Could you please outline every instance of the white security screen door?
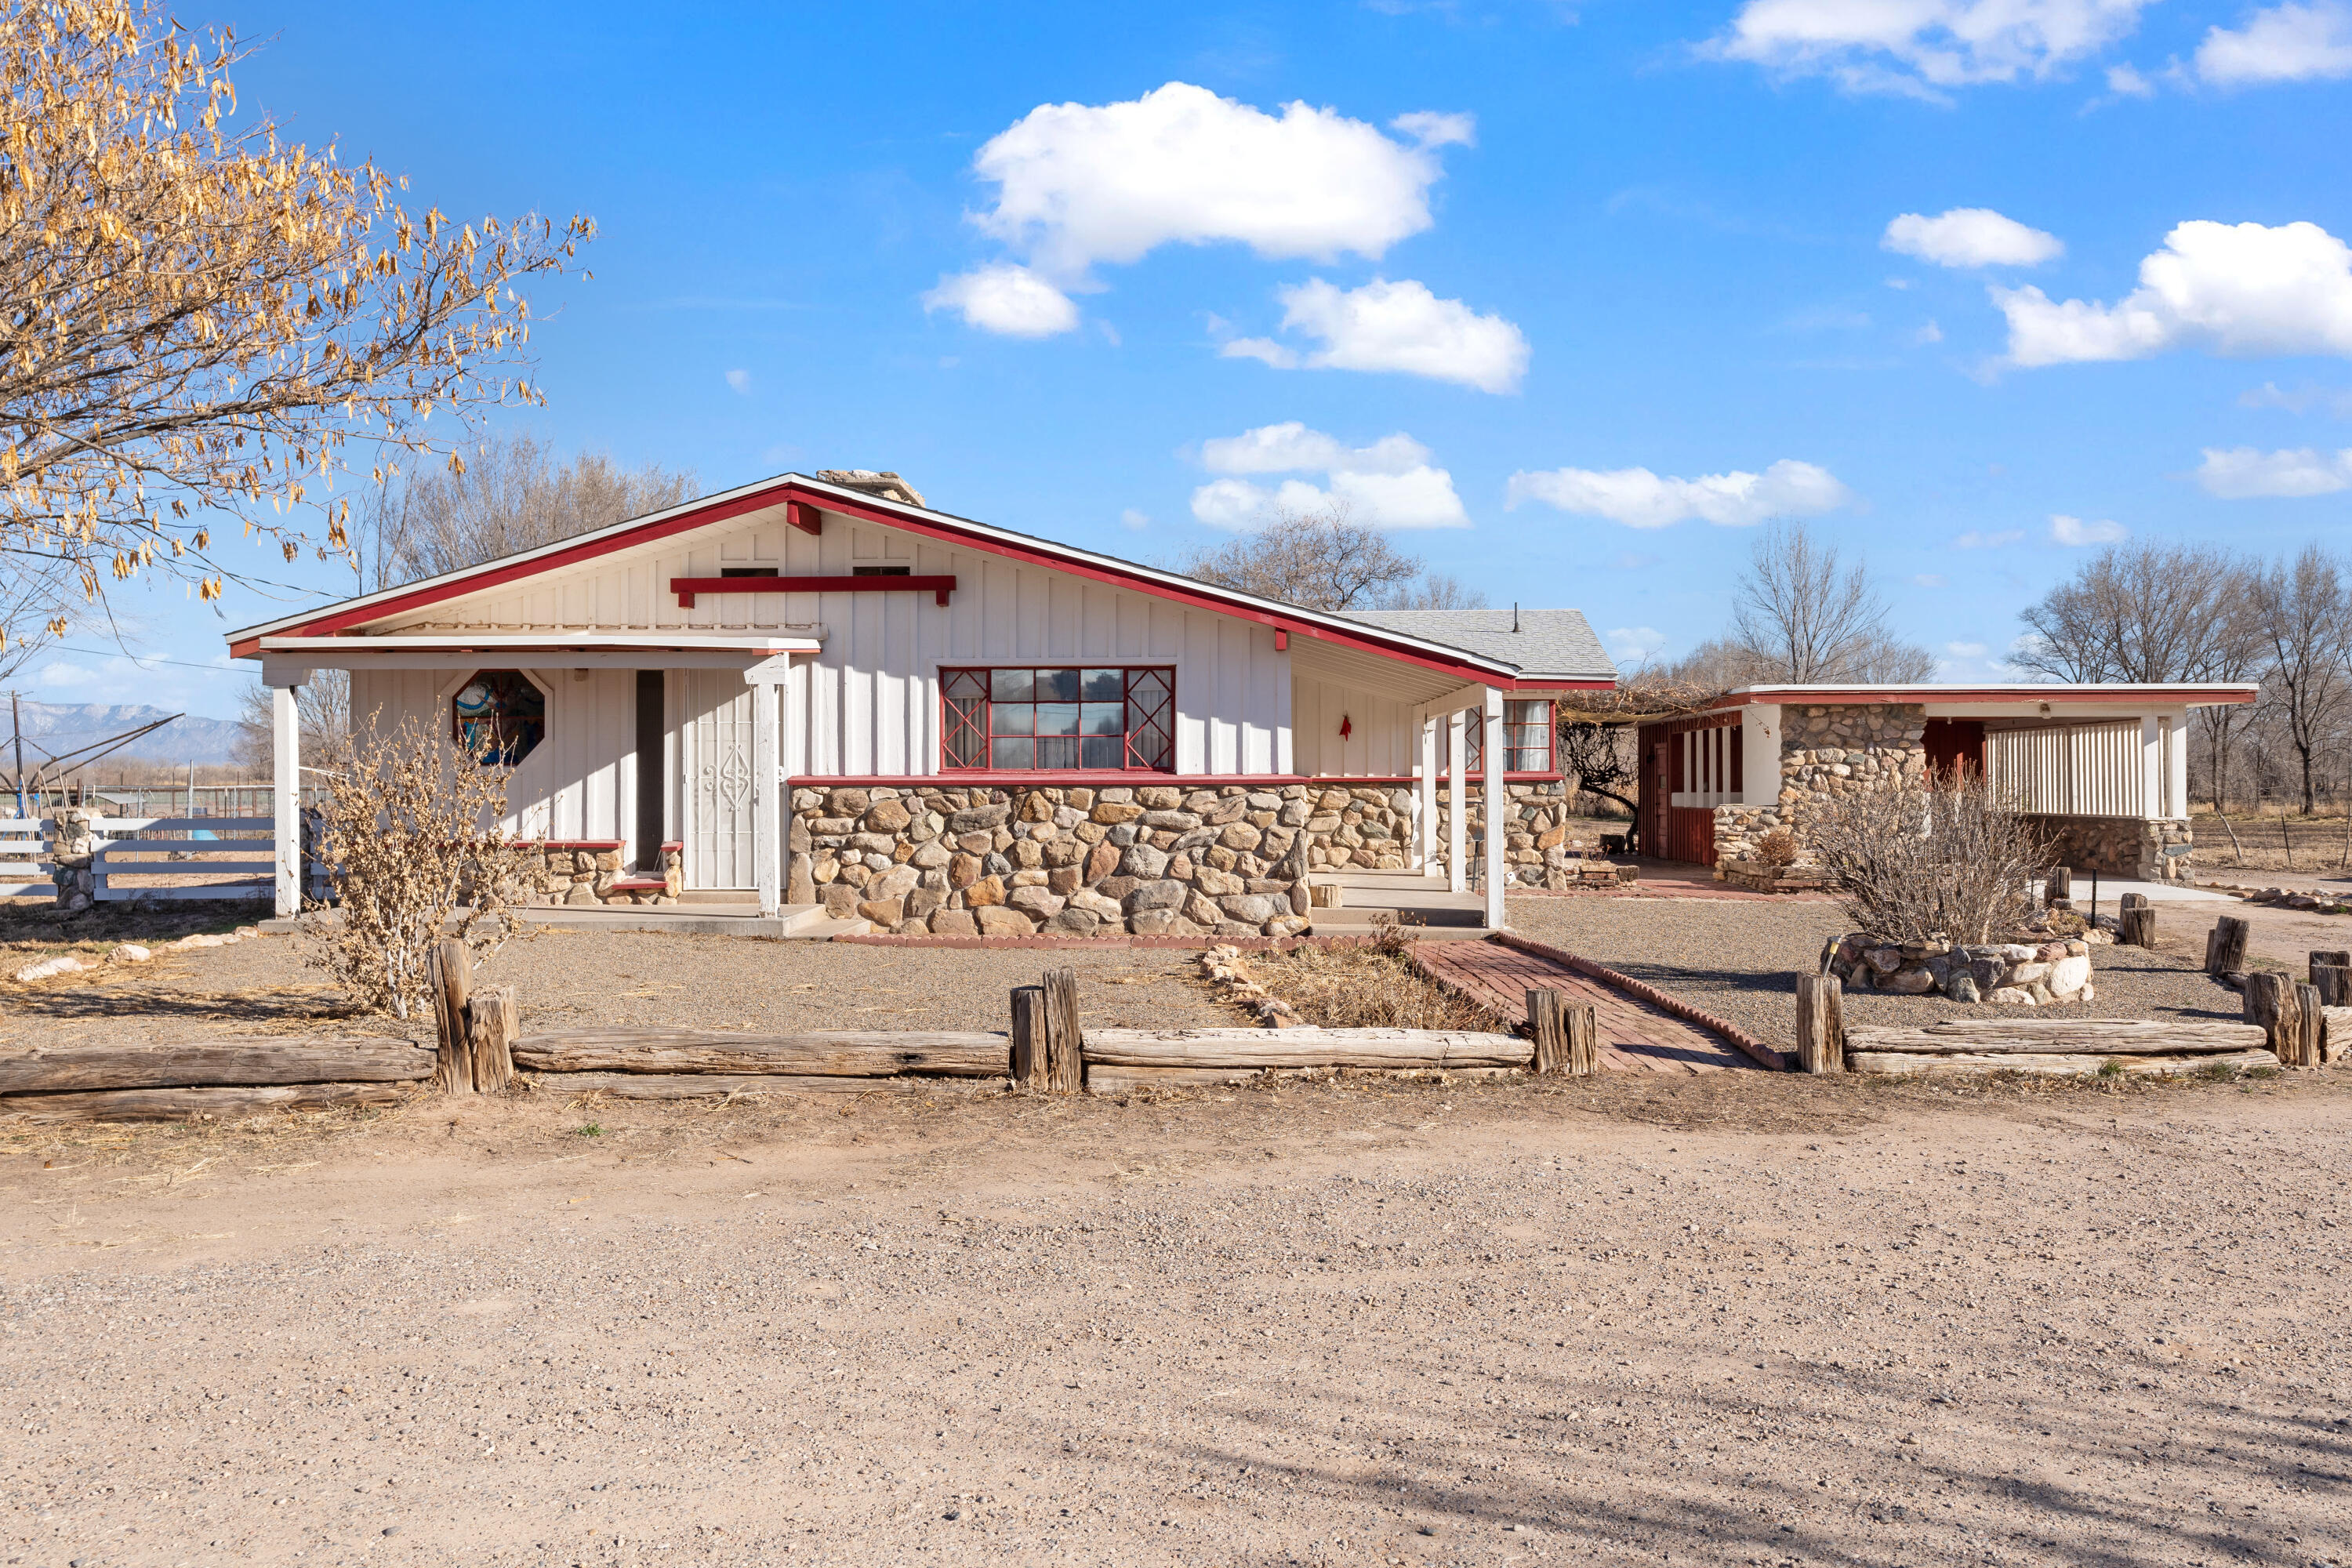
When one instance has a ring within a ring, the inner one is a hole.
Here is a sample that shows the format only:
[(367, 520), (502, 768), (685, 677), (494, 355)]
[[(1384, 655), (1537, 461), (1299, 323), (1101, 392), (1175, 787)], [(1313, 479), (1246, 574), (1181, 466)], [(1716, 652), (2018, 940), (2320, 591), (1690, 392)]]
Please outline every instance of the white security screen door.
[(683, 711), (680, 724), (685, 858), (684, 885), (690, 889), (739, 889), (755, 887), (752, 850), (752, 699), (750, 688), (737, 670), (689, 669), (677, 672)]

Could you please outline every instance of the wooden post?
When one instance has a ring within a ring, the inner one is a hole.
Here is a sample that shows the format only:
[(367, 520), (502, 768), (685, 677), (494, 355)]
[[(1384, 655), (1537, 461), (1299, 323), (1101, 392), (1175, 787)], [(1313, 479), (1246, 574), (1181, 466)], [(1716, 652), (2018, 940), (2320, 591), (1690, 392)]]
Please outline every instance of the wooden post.
[(488, 1094), (504, 1092), (511, 1082), (514, 1070), (510, 1046), (520, 1032), (515, 988), (504, 985), (472, 994), (467, 1006), (469, 1071), (474, 1092)]
[(1811, 1074), (1840, 1073), (1845, 1070), (1843, 1033), (1842, 1016), (1842, 983), (1833, 976), (1799, 975), (1796, 982), (1798, 1049), (1800, 1070)]
[(2341, 963), (2319, 961), (2335, 955), (2314, 953), (2310, 971), (2311, 984), (2317, 992), (2324, 1006), (2352, 1006), (2352, 966)]
[(1562, 1011), (1562, 993), (1553, 989), (1528, 989), (1524, 993), (1534, 1048), (1530, 1069), (1537, 1076), (1556, 1076), (1566, 1072), (1568, 1049)]
[(436, 1016), (437, 1057), (433, 1083), (436, 1089), (447, 1094), (470, 1094), (475, 1090), (467, 1007), (471, 994), (471, 963), (469, 951), (461, 940), (445, 939), (436, 942), (427, 957), (428, 980)]
[(1076, 971), (1061, 968), (1045, 973), (1043, 989), (1047, 1024), (1045, 1062), (1046, 1089), (1053, 1093), (1074, 1094), (1083, 1089), (1083, 1038), (1079, 1017)]
[(1010, 1070), (1013, 1086), (1043, 1093), (1046, 1087), (1046, 1022), (1044, 989), (1040, 986), (1015, 986), (1011, 993), (1012, 1049)]
[(1566, 1006), (1562, 1014), (1567, 1051), (1567, 1071), (1572, 1076), (1592, 1076), (1599, 1071), (1597, 1013), (1593, 1003), (1578, 1003)]
[(2244, 970), (2246, 949), (2251, 931), (2250, 923), (2242, 918), (2223, 916), (2217, 920), (2212, 941), (2209, 944), (2208, 973), (2218, 975)]
[(2051, 868), (2047, 878), (2046, 897), (2049, 901), (2072, 900), (2071, 869), (2065, 866)]
[(2295, 1057), (2289, 1065), (2305, 1068), (2316, 1068), (2322, 1065), (2326, 1056), (2325, 1046), (2326, 1019), (2319, 994), (2314, 986), (2306, 984), (2294, 986), (2297, 1005)]
[(2267, 971), (2249, 973), (2243, 993), (2242, 1016), (2245, 1021), (2263, 1027), (2269, 1046), (2284, 1065), (2298, 1065), (2301, 1051), (2300, 999), (2293, 977)]
[(2136, 892), (2126, 892), (2119, 897), (2119, 910), (2125, 910), (2147, 907), (2149, 902), (2146, 894)]
[(2144, 901), (2138, 904), (2126, 907), (2119, 916), (2118, 942), (2152, 950), (2156, 945), (2156, 910)]
[[(2315, 950), (2309, 952), (2307, 960), (2309, 975), (2313, 984), (2317, 984), (2316, 973), (2322, 966), (2352, 966), (2352, 951), (2339, 950)], [(2330, 1005), (2337, 1005), (2331, 1000)]]

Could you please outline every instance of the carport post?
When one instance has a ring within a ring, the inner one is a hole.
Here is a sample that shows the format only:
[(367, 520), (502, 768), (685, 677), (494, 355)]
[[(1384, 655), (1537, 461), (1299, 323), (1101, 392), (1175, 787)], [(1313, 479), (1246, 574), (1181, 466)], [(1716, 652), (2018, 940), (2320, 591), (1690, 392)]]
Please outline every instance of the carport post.
[(302, 873), (299, 766), (299, 722), (298, 689), (309, 680), (310, 669), (265, 665), (264, 682), (272, 694), (274, 884), (274, 912), (278, 920), (295, 919), (301, 908)]
[(1505, 783), (1506, 744), (1504, 696), (1499, 689), (1489, 687), (1486, 691), (1483, 719), (1485, 902), (1485, 924), (1491, 930), (1501, 930), (1505, 924), (1506, 868), (1504, 860), (1508, 805)]

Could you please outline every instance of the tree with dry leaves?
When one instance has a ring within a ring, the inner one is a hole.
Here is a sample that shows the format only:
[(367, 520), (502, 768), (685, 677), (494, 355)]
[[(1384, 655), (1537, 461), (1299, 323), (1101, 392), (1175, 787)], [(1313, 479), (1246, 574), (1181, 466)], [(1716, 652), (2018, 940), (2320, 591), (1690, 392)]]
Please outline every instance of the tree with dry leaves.
[(331, 919), (304, 921), (311, 964), (333, 973), (355, 1004), (405, 1019), (429, 1005), (428, 952), (453, 927), (477, 955), (494, 951), (520, 929), (513, 906), (520, 894), (523, 848), (501, 831), (510, 770), (465, 753), (440, 731), (411, 716), (394, 728), (382, 727), (378, 712), (367, 723), (326, 742), (320, 770), (329, 787), (316, 824), (317, 858), (326, 869), (335, 911)]
[(295, 557), (306, 545), (344, 548), (347, 503), (335, 480), (354, 471), (376, 478), (448, 447), (425, 434), (430, 415), (455, 438), (473, 410), (540, 399), (523, 374), (530, 314), (518, 285), (566, 268), (593, 229), (584, 218), (460, 221), (403, 203), (404, 179), (287, 140), (269, 118), (240, 113), (229, 73), (247, 51), (227, 34), (191, 35), (147, 0), (23, 0), (0, 11), (0, 513), (9, 572), (63, 565), (86, 601), (101, 601), (109, 584), (152, 569), (184, 576), (209, 600), (238, 574), (212, 553), (212, 531), (224, 518)]
[(1483, 608), (1485, 597), (1449, 576), (1429, 572), (1422, 560), (1396, 548), (1381, 530), (1353, 521), (1344, 503), (1315, 510), (1276, 509), (1250, 531), (1217, 549), (1196, 551), (1181, 568), (1192, 578), (1315, 610)]
[(1844, 563), (1838, 549), (1801, 522), (1773, 524), (1758, 539), (1734, 605), (1735, 646), (1749, 657), (1753, 679), (1803, 684), (1854, 682), (1900, 684), (1928, 680), (1936, 671), (1933, 656), (1896, 637), (1887, 624), (1888, 606), (1862, 562)]

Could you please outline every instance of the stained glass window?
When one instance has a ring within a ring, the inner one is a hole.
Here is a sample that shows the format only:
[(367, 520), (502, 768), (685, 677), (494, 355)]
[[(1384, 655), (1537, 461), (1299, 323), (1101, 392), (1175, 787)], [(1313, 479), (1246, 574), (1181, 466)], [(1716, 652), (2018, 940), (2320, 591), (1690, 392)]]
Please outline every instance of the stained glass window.
[(462, 749), (486, 765), (512, 766), (520, 763), (545, 737), (545, 698), (541, 690), (519, 670), (488, 670), (477, 672), (453, 699), (453, 738)]
[(1173, 771), (1173, 671), (1163, 668), (1029, 668), (942, 670), (944, 768), (1004, 771)]

